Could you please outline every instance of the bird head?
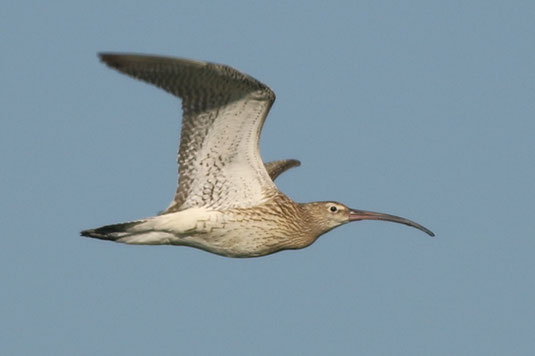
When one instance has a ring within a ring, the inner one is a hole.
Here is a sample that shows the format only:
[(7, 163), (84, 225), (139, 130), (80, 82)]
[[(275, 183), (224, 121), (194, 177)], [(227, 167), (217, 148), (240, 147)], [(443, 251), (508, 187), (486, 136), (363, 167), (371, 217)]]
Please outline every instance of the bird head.
[(336, 227), (350, 222), (364, 220), (380, 220), (404, 224), (418, 229), (426, 233), (431, 236), (435, 234), (421, 225), (405, 218), (388, 214), (362, 210), (352, 209), (338, 202), (330, 201), (326, 202), (318, 202), (306, 204), (314, 223), (320, 235), (327, 232)]

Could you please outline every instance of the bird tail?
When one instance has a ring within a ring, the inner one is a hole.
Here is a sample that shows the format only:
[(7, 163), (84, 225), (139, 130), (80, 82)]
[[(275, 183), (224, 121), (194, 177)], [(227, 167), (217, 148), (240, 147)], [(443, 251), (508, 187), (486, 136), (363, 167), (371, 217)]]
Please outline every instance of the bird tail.
[(139, 220), (137, 221), (127, 222), (109, 225), (103, 226), (98, 228), (81, 231), (81, 236), (90, 237), (105, 240), (116, 241), (127, 236), (129, 236), (136, 233), (136, 227), (146, 221), (144, 220)]
[(134, 221), (103, 226), (98, 228), (85, 230), (81, 232), (82, 236), (90, 237), (99, 239), (131, 244), (157, 245), (164, 244), (176, 244), (180, 239), (172, 233), (163, 229), (159, 229), (157, 216)]

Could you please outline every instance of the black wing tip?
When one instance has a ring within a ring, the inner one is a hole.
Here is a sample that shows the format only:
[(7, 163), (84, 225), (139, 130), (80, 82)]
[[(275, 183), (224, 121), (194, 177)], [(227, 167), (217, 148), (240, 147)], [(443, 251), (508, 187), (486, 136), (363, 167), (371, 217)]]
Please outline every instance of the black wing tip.
[(104, 52), (99, 52), (98, 51), (97, 56), (101, 59), (112, 57), (119, 57), (132, 56), (145, 57), (149, 57), (149, 55), (144, 54), (140, 53), (130, 52), (124, 52), (106, 51), (102, 51)]
[(151, 66), (156, 64), (160, 66), (165, 65), (176, 65), (177, 61), (184, 65), (185, 64), (189, 66), (201, 68), (207, 66), (212, 65), (213, 63), (188, 59), (179, 57), (154, 55), (132, 52), (100, 52), (96, 54), (101, 61), (111, 67), (119, 70), (134, 65), (139, 65), (143, 66), (147, 65)]
[(112, 67), (118, 68), (129, 63), (136, 62), (142, 62), (155, 57), (144, 54), (121, 52), (101, 52), (97, 54), (100, 60), (104, 63)]
[(288, 160), (291, 166), (292, 167), (296, 167), (301, 166), (301, 161), (300, 161), (296, 159), (290, 159)]
[(121, 66), (123, 62), (121, 59), (131, 55), (129, 54), (124, 53), (104, 52), (100, 52), (102, 53), (98, 53), (98, 56), (101, 61), (111, 67), (117, 68)]
[(101, 61), (106, 62), (110, 58), (115, 57), (120, 54), (112, 52), (111, 52), (100, 52), (96, 54)]

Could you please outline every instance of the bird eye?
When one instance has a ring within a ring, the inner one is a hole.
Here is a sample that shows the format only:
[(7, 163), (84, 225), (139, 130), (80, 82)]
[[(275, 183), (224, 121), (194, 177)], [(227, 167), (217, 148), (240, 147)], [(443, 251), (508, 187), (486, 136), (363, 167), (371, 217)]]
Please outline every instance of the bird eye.
[(334, 205), (330, 207), (329, 210), (334, 213), (334, 212), (338, 212), (336, 211), (338, 210), (336, 206), (335, 207)]

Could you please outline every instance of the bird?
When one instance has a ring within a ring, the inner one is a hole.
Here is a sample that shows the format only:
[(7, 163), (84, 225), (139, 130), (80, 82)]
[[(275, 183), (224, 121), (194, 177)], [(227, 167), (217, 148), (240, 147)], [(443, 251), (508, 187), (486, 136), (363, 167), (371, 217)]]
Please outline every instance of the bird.
[(82, 236), (128, 244), (188, 246), (226, 257), (243, 258), (264, 256), (285, 250), (302, 249), (314, 243), (320, 236), (337, 227), (350, 222), (366, 220), (380, 220), (404, 224), (434, 236), (433, 232), (416, 222), (394, 215), (350, 208), (336, 201), (322, 201), (307, 203), (297, 203), (277, 189), (274, 180), (283, 172), (300, 165), (300, 160), (287, 159), (264, 163), (259, 153), (259, 140), (262, 128), (269, 111), (275, 100), (275, 94), (268, 86), (248, 75), (226, 65), (180, 58), (130, 53), (99, 53), (100, 60), (117, 71), (153, 85), (181, 99), (183, 113), (178, 154), (178, 186), (172, 202), (166, 209), (155, 216), (81, 231)]

